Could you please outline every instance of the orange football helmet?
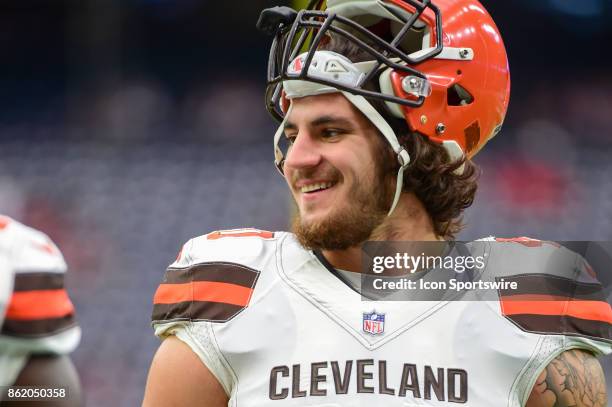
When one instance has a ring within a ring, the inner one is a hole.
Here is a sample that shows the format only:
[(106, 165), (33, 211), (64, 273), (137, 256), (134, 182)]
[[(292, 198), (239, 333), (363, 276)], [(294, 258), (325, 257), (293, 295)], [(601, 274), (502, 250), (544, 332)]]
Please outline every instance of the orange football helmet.
[[(290, 80), (311, 81), (370, 99), (383, 100), (392, 115), (404, 119), (410, 129), (444, 145), (452, 157), (473, 156), (500, 130), (508, 107), (510, 90), (510, 77), (506, 51), (499, 31), (490, 15), (477, 0), (327, 0), (327, 5), (319, 1), (310, 2), (316, 7), (297, 12), (285, 7), (265, 10), (260, 18), (259, 27), (275, 35), (270, 54), (268, 70), (267, 105), (274, 117), (281, 121), (288, 103), (283, 99), (282, 82)], [(335, 83), (332, 77), (311, 76), (309, 67), (320, 44), (327, 33), (341, 36), (357, 45), (372, 56), (373, 66), (356, 84)], [(302, 67), (298, 72), (290, 66), (300, 54)], [(377, 92), (365, 85), (371, 80), (378, 80)]]

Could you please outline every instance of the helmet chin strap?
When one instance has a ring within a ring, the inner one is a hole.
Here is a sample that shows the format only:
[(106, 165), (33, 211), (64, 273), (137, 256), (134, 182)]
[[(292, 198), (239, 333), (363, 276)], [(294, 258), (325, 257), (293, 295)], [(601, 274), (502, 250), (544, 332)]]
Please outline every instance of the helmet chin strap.
[[(406, 153), (404, 154), (397, 154), (399, 164), (400, 162), (400, 167), (397, 174), (396, 188), (392, 204), (388, 213), (387, 212), (387, 217), (391, 215), (396, 207), (402, 192), (403, 188), (403, 175), (406, 168), (410, 160), (408, 153), (404, 150), (400, 153)], [(407, 157), (408, 163), (402, 164), (404, 157)]]
[(396, 179), (396, 187), (394, 197), (387, 216), (391, 215), (395, 209), (399, 201), (403, 187), (403, 174), (410, 162), (410, 157), (408, 153), (400, 144), (395, 133), (389, 124), (367, 100), (365, 97), (342, 91), (342, 94), (358, 109), (368, 118), (381, 133), (387, 141), (395, 153), (400, 167), (399, 167)]

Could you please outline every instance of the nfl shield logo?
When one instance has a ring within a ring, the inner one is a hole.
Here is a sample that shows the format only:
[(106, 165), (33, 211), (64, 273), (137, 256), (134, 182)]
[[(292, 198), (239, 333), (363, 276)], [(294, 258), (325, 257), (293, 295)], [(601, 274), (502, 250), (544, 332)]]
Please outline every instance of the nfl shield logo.
[(363, 313), (363, 331), (370, 334), (374, 335), (378, 335), (384, 333), (385, 314), (377, 313), (374, 311), (370, 313)]

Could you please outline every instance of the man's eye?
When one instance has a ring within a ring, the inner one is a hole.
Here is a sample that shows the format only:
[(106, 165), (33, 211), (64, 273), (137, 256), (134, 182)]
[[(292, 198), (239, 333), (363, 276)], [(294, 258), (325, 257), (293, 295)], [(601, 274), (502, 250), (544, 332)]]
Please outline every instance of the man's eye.
[(333, 138), (341, 135), (342, 133), (343, 135), (343, 131), (338, 129), (325, 129), (322, 133), (323, 137), (326, 138)]

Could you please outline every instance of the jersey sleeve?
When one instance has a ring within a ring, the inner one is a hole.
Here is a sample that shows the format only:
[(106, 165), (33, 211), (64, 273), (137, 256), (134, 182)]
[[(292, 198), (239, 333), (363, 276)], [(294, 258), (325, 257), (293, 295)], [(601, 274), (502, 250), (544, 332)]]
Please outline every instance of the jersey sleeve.
[[(501, 310), (504, 316), (524, 331), (542, 334), (564, 336), (564, 348), (583, 348), (599, 355), (612, 353), (612, 309), (608, 301), (606, 288), (601, 282), (591, 266), (584, 257), (555, 242), (543, 242), (530, 240), (528, 245), (522, 249), (523, 254), (513, 256), (513, 263), (518, 269), (527, 271), (504, 277), (507, 282), (516, 283), (515, 289), (500, 290)], [(521, 260), (525, 263), (522, 267)]]
[[(595, 271), (590, 262), (581, 255), (575, 254), (576, 263), (575, 267), (576, 275), (572, 289), (572, 295), (566, 306), (566, 330), (569, 334), (566, 340), (567, 348), (581, 348), (589, 350), (597, 355), (607, 355), (612, 354), (612, 308), (610, 304), (610, 287), (606, 287), (602, 277), (603, 270)], [(606, 263), (606, 267), (608, 274), (610, 265)]]
[(4, 317), (0, 330), (0, 370), (4, 370), (3, 381), (10, 382), (10, 376), (16, 376), (31, 354), (68, 354), (76, 348), (80, 340), (81, 333), (75, 318), (75, 310), (64, 285), (64, 279), (67, 267), (61, 252), (47, 235), (11, 220), (3, 229), (4, 263), (12, 272), (13, 279), (4, 313)]
[(253, 230), (240, 231), (214, 232), (191, 240), (184, 245), (175, 262), (169, 266), (154, 296), (152, 318), (152, 324), (156, 334), (161, 340), (173, 334), (188, 345), (214, 375), (230, 397), (235, 386), (236, 378), (215, 337), (215, 326), (228, 325), (249, 307), (260, 272), (253, 266), (261, 252), (261, 238), (273, 238), (271, 233)]
[(515, 381), (511, 392), (517, 399), (517, 405), (525, 405), (540, 373), (560, 354), (570, 349), (582, 349), (599, 356), (612, 354), (612, 311), (607, 296), (607, 289), (584, 257), (572, 250), (568, 242), (544, 241), (524, 237), (508, 239), (494, 238), (491, 244), (491, 251), (487, 271), (495, 276), (496, 281), (503, 281), (509, 285), (498, 290), (500, 315), (523, 332), (522, 337), (537, 337), (538, 341), (529, 359)]

